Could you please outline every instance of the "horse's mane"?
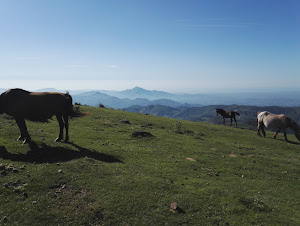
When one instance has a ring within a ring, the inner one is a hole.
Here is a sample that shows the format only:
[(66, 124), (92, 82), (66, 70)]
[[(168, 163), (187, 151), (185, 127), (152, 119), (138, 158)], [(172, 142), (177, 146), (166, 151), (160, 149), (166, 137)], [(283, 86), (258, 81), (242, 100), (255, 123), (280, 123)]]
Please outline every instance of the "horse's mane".
[(15, 89), (11, 89), (5, 92), (9, 92), (13, 91), (18, 94), (21, 93), (25, 93), (29, 94), (30, 92), (26, 90), (24, 90), (20, 88), (13, 88)]
[(217, 107), (216, 112), (225, 112), (225, 110), (218, 108)]

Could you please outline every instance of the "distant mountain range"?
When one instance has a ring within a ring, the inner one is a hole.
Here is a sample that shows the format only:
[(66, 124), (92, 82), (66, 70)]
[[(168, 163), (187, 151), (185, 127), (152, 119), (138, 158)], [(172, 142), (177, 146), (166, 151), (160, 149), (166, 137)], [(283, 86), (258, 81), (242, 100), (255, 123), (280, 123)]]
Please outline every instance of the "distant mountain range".
[(90, 92), (85, 92), (77, 95), (73, 95), (73, 100), (74, 102), (91, 106), (98, 106), (101, 104), (107, 107), (118, 109), (126, 108), (135, 105), (147, 106), (148, 105), (156, 105), (156, 104), (174, 107), (178, 107), (182, 105), (184, 105), (183, 104), (173, 101), (174, 100), (165, 99), (149, 100), (145, 98), (137, 98), (133, 99), (125, 98), (120, 98), (113, 96), (108, 95), (101, 92), (95, 91), (88, 91)]
[(173, 94), (165, 92), (153, 90), (152, 91), (143, 89), (139, 87), (135, 87), (135, 88), (122, 91), (93, 91), (80, 93), (73, 96), (74, 100), (82, 104), (87, 104), (93, 106), (99, 105), (100, 103), (108, 107), (117, 108), (125, 108), (134, 105), (138, 105), (145, 106), (158, 104), (173, 107), (185, 106), (186, 107), (195, 107), (211, 105), (229, 105), (233, 104), (240, 105), (265, 106), (300, 106), (300, 90), (299, 92), (263, 93), (234, 93), (212, 94)]
[[(125, 108), (135, 105), (145, 106), (152, 105), (162, 105), (175, 108), (182, 107), (196, 107), (212, 105), (230, 105), (234, 104), (239, 105), (264, 106), (280, 106), (289, 107), (300, 106), (300, 91), (282, 92), (236, 93), (203, 94), (173, 94), (161, 91), (153, 90), (148, 90), (138, 87), (121, 91), (93, 90), (94, 91), (84, 90), (71, 90), (69, 91), (72, 96), (74, 101), (83, 105), (97, 106), (102, 103), (104, 106), (118, 109)], [(66, 92), (66, 90), (58, 90), (51, 88), (36, 90), (38, 91), (53, 91)], [(6, 90), (0, 89), (1, 93)]]

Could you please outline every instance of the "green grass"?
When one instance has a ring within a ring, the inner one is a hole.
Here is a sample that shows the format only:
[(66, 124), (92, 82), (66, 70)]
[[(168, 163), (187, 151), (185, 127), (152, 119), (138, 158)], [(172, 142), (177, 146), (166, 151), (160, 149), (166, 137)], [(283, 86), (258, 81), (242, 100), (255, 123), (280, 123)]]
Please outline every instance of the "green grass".
[[(101, 108), (81, 107), (90, 115), (75, 119), (70, 124), (70, 144), (52, 142), (58, 135), (58, 123), (54, 120), (47, 124), (27, 122), (27, 127), (36, 146), (23, 145), (15, 140), (19, 134), (15, 121), (5, 115), (0, 118), (0, 208), (0, 224), (15, 225), (179, 225), (183, 224), (196, 225), (300, 225), (300, 147), (293, 135), (287, 135), (291, 143), (284, 142), (283, 134), (279, 134), (277, 140), (272, 139), (272, 132), (267, 132), (267, 138), (258, 137), (255, 131), (224, 126), (186, 121), (180, 121), (153, 116)], [(136, 130), (150, 132), (154, 137), (132, 137), (131, 133)], [(178, 201), (179, 210), (170, 211), (170, 203)], [(129, 120), (130, 124), (120, 121)]]

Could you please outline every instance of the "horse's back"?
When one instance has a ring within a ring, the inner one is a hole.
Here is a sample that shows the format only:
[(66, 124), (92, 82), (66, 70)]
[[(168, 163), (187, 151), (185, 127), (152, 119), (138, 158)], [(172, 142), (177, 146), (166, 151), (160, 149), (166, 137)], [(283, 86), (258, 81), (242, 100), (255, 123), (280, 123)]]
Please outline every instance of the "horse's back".
[(28, 107), (37, 108), (36, 110), (46, 111), (50, 111), (54, 113), (58, 112), (59, 113), (64, 113), (61, 111), (65, 111), (68, 101), (69, 95), (61, 93), (55, 92), (31, 92), (27, 97), (26, 102), (28, 106)]
[(56, 92), (30, 92), (20, 89), (13, 89), (5, 92), (2, 99), (2, 103), (3, 101), (5, 106), (4, 108), (6, 113), (13, 116), (22, 116), (29, 119), (33, 120), (43, 118), (49, 118), (56, 114), (63, 114), (63, 115), (68, 113), (68, 109), (72, 104), (72, 99), (70, 95)]
[(286, 126), (285, 120), (287, 116), (284, 114), (278, 114), (280, 115), (275, 114), (265, 111), (264, 112), (260, 112), (257, 117), (257, 119), (259, 123), (263, 123), (267, 128), (272, 129), (285, 128)]

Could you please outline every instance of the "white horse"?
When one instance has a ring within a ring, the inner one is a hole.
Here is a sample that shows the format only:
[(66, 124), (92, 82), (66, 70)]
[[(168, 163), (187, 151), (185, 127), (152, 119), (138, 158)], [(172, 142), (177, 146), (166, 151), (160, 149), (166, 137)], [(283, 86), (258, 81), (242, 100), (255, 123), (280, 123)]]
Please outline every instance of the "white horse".
[(298, 125), (290, 118), (284, 114), (277, 115), (266, 111), (262, 112), (258, 112), (257, 119), (257, 132), (260, 137), (260, 131), (261, 129), (264, 136), (265, 137), (266, 136), (265, 129), (264, 131), (264, 126), (269, 129), (276, 129), (276, 133), (272, 136), (275, 140), (277, 135), (281, 130), (284, 132), (285, 141), (289, 141), (287, 139), (286, 130), (287, 128), (291, 128), (295, 133), (295, 135), (300, 142), (300, 131)]

